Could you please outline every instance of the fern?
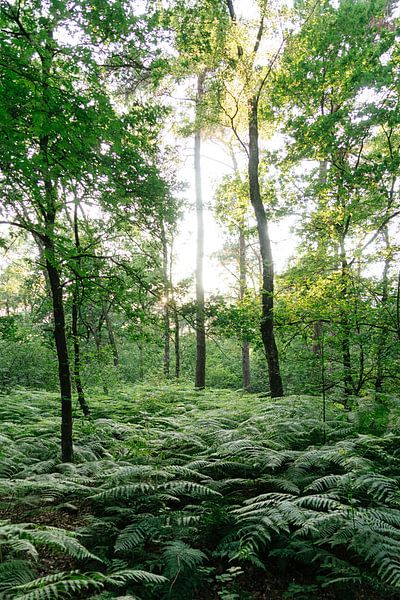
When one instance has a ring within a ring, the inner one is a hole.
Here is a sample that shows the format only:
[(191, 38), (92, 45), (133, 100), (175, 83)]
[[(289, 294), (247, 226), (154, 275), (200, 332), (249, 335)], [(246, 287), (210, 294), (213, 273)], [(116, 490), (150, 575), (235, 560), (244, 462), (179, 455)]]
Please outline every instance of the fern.
[(22, 585), (31, 581), (35, 575), (35, 571), (30, 561), (13, 559), (6, 562), (0, 563), (0, 592), (2, 592), (14, 585)]
[(6, 599), (19, 600), (55, 600), (66, 595), (79, 594), (83, 591), (95, 588), (100, 589), (102, 584), (91, 577), (75, 572), (69, 573), (58, 573), (39, 578), (24, 584), (14, 586), (7, 590)]
[[(400, 542), (400, 438), (392, 432), (380, 437), (357, 435), (356, 420), (349, 424), (347, 412), (328, 405), (326, 425), (322, 425), (320, 398), (290, 397), (276, 401), (215, 391), (200, 394), (174, 386), (162, 386), (156, 391), (141, 385), (133, 394), (126, 389), (116, 396), (112, 418), (95, 418), (89, 423), (77, 422), (76, 464), (60, 465), (55, 434), (57, 421), (48, 395), (37, 393), (27, 402), (23, 392), (12, 396), (13, 407), (0, 438), (0, 493), (5, 511), (17, 504), (18, 511), (29, 510), (29, 518), (46, 517), (43, 507), (51, 507), (53, 520), (71, 505), (79, 515), (71, 527), (80, 528), (80, 534), (32, 524), (0, 523), (0, 540), (4, 561), (0, 566), (0, 590), (11, 597), (34, 599), (87, 596), (100, 600), (144, 596), (147, 600), (164, 598), (190, 600), (196, 593), (195, 589), (210, 578), (216, 563), (231, 561), (262, 570), (276, 556), (314, 569), (323, 585), (359, 585), (362, 581), (398, 595)], [(42, 546), (73, 557), (79, 567), (101, 557), (104, 572), (51, 574), (34, 580)], [(104, 416), (104, 406), (94, 399), (91, 404), (94, 415)], [(19, 563), (18, 576), (11, 580)]]

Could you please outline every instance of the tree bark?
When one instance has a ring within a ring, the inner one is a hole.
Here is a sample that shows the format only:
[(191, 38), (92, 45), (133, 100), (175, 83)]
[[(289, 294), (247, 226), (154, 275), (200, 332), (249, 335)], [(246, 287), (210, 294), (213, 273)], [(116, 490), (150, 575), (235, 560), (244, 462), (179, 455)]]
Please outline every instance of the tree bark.
[(180, 379), (180, 332), (179, 317), (176, 303), (175, 301), (173, 306), (174, 322), (174, 341), (175, 363), (175, 375), (176, 379)]
[[(240, 300), (243, 300), (245, 295), (247, 284), (247, 275), (246, 252), (246, 241), (244, 229), (244, 225), (241, 221), (239, 225), (239, 269), (240, 287), (239, 294)], [(249, 348), (249, 343), (247, 339), (243, 338), (242, 341), (241, 351), (242, 355), (242, 371), (243, 389), (248, 392), (251, 391), (250, 353)]]
[[(383, 358), (384, 358), (388, 332), (387, 328), (383, 327), (378, 344), (376, 362), (377, 360), (376, 369), (375, 388), (375, 392), (379, 393), (383, 391), (384, 375)], [(385, 258), (382, 276), (382, 287), (381, 304), (384, 309), (387, 306), (388, 296), (388, 276), (390, 265), (392, 258), (390, 254), (390, 244), (388, 226), (386, 225), (383, 231), (385, 242), (386, 255)]]
[(139, 380), (142, 381), (144, 380), (144, 359), (143, 344), (141, 343), (138, 344), (139, 352)]
[[(57, 181), (51, 170), (51, 162), (49, 158), (49, 134), (42, 134), (39, 139), (39, 154), (41, 162), (41, 176), (43, 183), (43, 203), (39, 199), (39, 210), (43, 219), (44, 233), (41, 237), (45, 253), (45, 263), (52, 299), (54, 334), (58, 363), (61, 403), (61, 458), (63, 462), (73, 462), (73, 438), (72, 395), (70, 369), (65, 322), (65, 316), (63, 300), (63, 293), (59, 268), (56, 256), (54, 231), (57, 211)], [(52, 60), (54, 56), (52, 46), (53, 33), (49, 29), (43, 52), (40, 56), (42, 71), (42, 102), (46, 115), (50, 107), (49, 94), (49, 82), (51, 75)]]
[(196, 126), (194, 146), (194, 159), (195, 181), (196, 203), (197, 232), (196, 273), (196, 364), (195, 387), (202, 390), (205, 386), (206, 350), (205, 325), (204, 296), (203, 265), (204, 253), (204, 234), (203, 207), (200, 152), (201, 148), (201, 127), (199, 121), (200, 104), (203, 96), (203, 87), (205, 76), (204, 70), (197, 78), (196, 117)]
[[(312, 350), (314, 354), (320, 355), (321, 348), (320, 347), (320, 339), (322, 332), (322, 323), (319, 319), (313, 323), (313, 341)], [(318, 181), (320, 187), (326, 184), (327, 178), (328, 164), (327, 160), (320, 160), (319, 163), (319, 170)], [(318, 242), (318, 250), (322, 249), (321, 248), (321, 240), (319, 237)]]
[(105, 320), (106, 313), (106, 309), (103, 304), (99, 317), (96, 316), (91, 306), (88, 307), (89, 317), (89, 329), (95, 343), (97, 360), (98, 366), (98, 370), (104, 394), (108, 394), (109, 392), (107, 381), (104, 379), (104, 375), (102, 367), (103, 366), (102, 347), (102, 330)]
[(274, 267), (266, 213), (261, 196), (259, 180), (258, 99), (255, 97), (249, 100), (249, 145), (248, 170), (251, 201), (255, 214), (262, 261), (262, 282), (261, 301), (262, 305), (261, 334), (268, 365), (269, 378), (271, 397), (278, 397), (283, 396), (283, 387), (280, 373), (279, 358), (274, 331)]
[[(239, 214), (238, 224), (239, 236), (239, 299), (243, 301), (247, 288), (247, 252), (245, 230), (245, 211), (240, 211)], [(242, 382), (244, 390), (250, 392), (251, 390), (250, 352), (250, 348), (248, 340), (243, 337), (241, 347), (241, 352), (242, 358), (241, 362), (242, 366)], [(239, 172), (238, 165), (234, 151), (231, 145), (231, 156), (236, 177), (240, 177)]]
[[(85, 416), (90, 416), (90, 410), (86, 400), (82, 382), (80, 369), (81, 365), (80, 339), (79, 336), (79, 283), (77, 274), (75, 274), (75, 280), (72, 297), (72, 331), (74, 355), (74, 379), (80, 407)], [(73, 220), (74, 236), (75, 246), (77, 253), (76, 261), (79, 269), (81, 265), (81, 259), (79, 254), (80, 248), (80, 242), (78, 218), (78, 205), (75, 201)]]
[(58, 363), (58, 368), (61, 398), (61, 457), (63, 462), (73, 462), (73, 449), (72, 434), (73, 430), (72, 409), (72, 396), (69, 361), (65, 322), (65, 317), (60, 276), (56, 263), (54, 245), (53, 240), (47, 236), (45, 236), (46, 269), (48, 274), (52, 298), (54, 326), (54, 334)]
[(170, 289), (168, 271), (168, 249), (165, 231), (164, 222), (161, 225), (162, 260), (164, 295), (163, 317), (164, 327), (163, 336), (164, 340), (163, 363), (163, 368), (164, 374), (168, 379), (170, 375), (170, 296)]
[[(341, 348), (342, 350), (343, 377), (344, 395), (345, 401), (344, 403), (346, 406), (348, 397), (354, 392), (354, 383), (352, 373), (352, 365), (350, 349), (350, 327), (348, 317), (346, 313), (344, 313), (341, 320), (342, 332)], [(344, 235), (340, 241), (340, 252), (341, 274), (341, 296), (344, 302), (346, 301), (348, 289), (348, 266), (345, 249)]]
[(78, 327), (79, 303), (79, 293), (77, 283), (75, 283), (72, 300), (72, 331), (74, 354), (74, 379), (80, 407), (85, 416), (90, 416), (90, 409), (86, 401), (84, 390), (81, 377), (80, 368), (81, 364), (80, 343)]

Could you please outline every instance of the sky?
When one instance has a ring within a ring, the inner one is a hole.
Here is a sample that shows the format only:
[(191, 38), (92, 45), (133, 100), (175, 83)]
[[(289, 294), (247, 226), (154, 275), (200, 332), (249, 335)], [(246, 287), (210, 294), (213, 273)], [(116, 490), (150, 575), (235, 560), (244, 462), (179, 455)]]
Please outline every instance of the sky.
[[(215, 254), (222, 249), (224, 242), (224, 230), (215, 222), (212, 209), (214, 202), (216, 189), (224, 176), (232, 173), (231, 159), (219, 144), (209, 140), (203, 140), (201, 150), (202, 183), (203, 187), (203, 200), (206, 207), (204, 212), (205, 234), (204, 280), (206, 295), (225, 292), (232, 279), (218, 260)], [(174, 277), (176, 282), (183, 278), (189, 277), (194, 274), (196, 259), (196, 226), (193, 151), (194, 140), (190, 139), (186, 145), (185, 158), (179, 168), (177, 174), (178, 179), (186, 183), (187, 187), (184, 196), (186, 202), (190, 207), (186, 212), (176, 242)], [(294, 253), (297, 242), (295, 236), (290, 230), (293, 223), (293, 218), (286, 218), (277, 223), (270, 223), (270, 233), (276, 273), (283, 271), (289, 259)], [(236, 0), (234, 4), (237, 17), (255, 18), (258, 14), (257, 3), (253, 0)], [(246, 170), (246, 161), (244, 155), (241, 160), (238, 158), (241, 170)], [(262, 143), (267, 150), (270, 142), (276, 150), (276, 140)], [(279, 46), (280, 40), (275, 40), (275, 44)]]
[[(227, 283), (230, 279), (225, 270), (214, 255), (222, 248), (224, 241), (224, 233), (221, 227), (216, 223), (212, 213), (212, 207), (214, 203), (215, 192), (224, 175), (231, 173), (230, 159), (220, 145), (208, 140), (203, 140), (201, 156), (202, 164), (203, 197), (207, 208), (204, 215), (205, 225), (205, 250), (204, 271), (205, 287), (208, 294), (226, 291)], [(193, 151), (193, 139), (187, 139), (184, 154), (182, 161), (178, 166), (177, 178), (188, 186), (183, 194), (188, 207), (179, 228), (180, 232), (176, 241), (175, 250), (176, 259), (174, 271), (175, 283), (194, 274), (196, 255), (196, 220), (194, 206), (195, 199), (194, 184)], [(283, 271), (287, 264), (289, 259), (295, 252), (297, 241), (295, 236), (291, 231), (292, 219), (286, 218), (277, 223), (271, 223), (270, 230), (275, 266), (278, 273)], [(254, 5), (254, 0), (235, 0), (235, 6), (238, 16), (255, 14)], [(145, 0), (136, 0), (138, 7), (145, 6)], [(400, 13), (400, 3), (397, 3), (396, 14)]]
[[(230, 158), (223, 150), (220, 145), (211, 141), (206, 140), (202, 142), (201, 157), (203, 192), (203, 200), (207, 207), (204, 213), (205, 229), (205, 248), (204, 271), (205, 293), (210, 294), (226, 291), (227, 283), (232, 279), (214, 255), (222, 249), (225, 239), (223, 229), (216, 222), (212, 211), (216, 190), (224, 175), (231, 175)], [(189, 207), (179, 228), (180, 232), (176, 241), (174, 277), (176, 282), (180, 279), (188, 277), (194, 273), (196, 258), (196, 224), (193, 155), (193, 141), (189, 140), (187, 146), (187, 157), (178, 170), (178, 178), (188, 185), (183, 195)], [(289, 258), (293, 255), (296, 245), (296, 239), (290, 230), (293, 218), (286, 218), (277, 223), (270, 223), (270, 232), (276, 271), (280, 272), (284, 270)]]

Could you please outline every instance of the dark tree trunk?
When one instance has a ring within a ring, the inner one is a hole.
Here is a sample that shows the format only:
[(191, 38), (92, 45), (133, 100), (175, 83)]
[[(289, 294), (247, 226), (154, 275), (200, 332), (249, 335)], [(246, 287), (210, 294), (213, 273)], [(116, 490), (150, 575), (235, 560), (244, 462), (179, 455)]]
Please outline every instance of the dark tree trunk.
[(343, 369), (343, 373), (344, 395), (346, 400), (352, 393), (353, 389), (352, 373), (351, 371), (352, 367), (351, 362), (350, 346), (349, 335), (350, 331), (348, 325), (348, 321), (346, 317), (342, 322), (342, 333), (343, 337), (342, 342), (342, 351)]
[[(49, 135), (41, 135), (39, 140), (41, 167), (41, 174), (44, 185), (44, 201), (40, 208), (40, 212), (43, 218), (44, 234), (40, 236), (44, 247), (45, 266), (48, 277), (48, 283), (51, 291), (54, 328), (54, 336), (58, 363), (61, 403), (61, 458), (63, 462), (73, 462), (73, 430), (72, 407), (72, 395), (70, 369), (65, 322), (65, 317), (63, 299), (63, 293), (59, 268), (57, 263), (54, 236), (54, 229), (57, 211), (57, 184), (52, 174), (49, 153)], [(44, 47), (44, 52), (40, 56), (42, 71), (42, 102), (46, 115), (49, 109), (49, 82), (51, 75), (52, 62), (54, 55), (52, 51), (52, 43), (53, 33), (49, 29)]]
[(74, 354), (74, 379), (80, 407), (85, 416), (90, 416), (90, 409), (86, 401), (81, 377), (80, 368), (81, 364), (80, 343), (78, 327), (79, 301), (79, 294), (77, 282), (74, 288), (72, 300), (72, 331)]
[[(341, 345), (342, 353), (343, 375), (343, 380), (345, 405), (347, 404), (347, 400), (354, 390), (354, 383), (352, 373), (352, 365), (350, 349), (350, 335), (351, 331), (347, 314), (345, 311), (342, 316), (341, 320), (342, 336)], [(348, 288), (348, 266), (345, 249), (344, 237), (341, 238), (340, 245), (341, 280), (341, 296), (345, 304), (347, 300)]]
[(205, 71), (198, 76), (197, 83), (196, 110), (196, 119), (197, 121), (195, 134), (194, 155), (195, 184), (196, 198), (197, 236), (196, 273), (196, 364), (195, 387), (202, 390), (205, 386), (206, 349), (205, 326), (204, 295), (203, 268), (204, 246), (203, 198), (202, 197), (201, 164), (200, 154), (201, 146), (201, 131), (199, 109), (203, 94), (203, 85), (205, 77)]
[[(241, 213), (238, 221), (239, 237), (239, 299), (243, 301), (247, 287), (247, 248), (245, 232), (245, 214)], [(241, 346), (242, 381), (244, 390), (250, 392), (251, 390), (250, 352), (250, 347), (247, 339), (243, 338)], [(236, 177), (240, 177), (236, 157), (233, 149), (231, 146), (231, 156)]]
[(173, 306), (174, 322), (174, 341), (175, 363), (175, 375), (176, 379), (180, 379), (180, 332), (179, 317), (176, 303), (175, 301)]
[(58, 368), (61, 398), (61, 457), (63, 462), (73, 462), (73, 450), (72, 433), (73, 429), (72, 408), (72, 395), (68, 351), (66, 333), (64, 308), (60, 275), (56, 264), (54, 246), (52, 239), (46, 236), (45, 240), (46, 268), (48, 275), (51, 292), (52, 300), (54, 324), (54, 334), (58, 363)]
[[(383, 327), (378, 344), (376, 362), (377, 360), (376, 369), (375, 392), (378, 393), (383, 392), (384, 374), (383, 358), (384, 360), (388, 332), (386, 327)], [(381, 303), (383, 308), (387, 307), (388, 295), (388, 276), (390, 265), (392, 258), (389, 251), (390, 245), (388, 226), (386, 225), (383, 231), (385, 242), (385, 246), (386, 252), (384, 266), (382, 276), (382, 290)]]
[[(319, 356), (320, 354), (320, 340), (322, 332), (322, 321), (318, 320), (313, 323), (313, 340), (312, 351)], [(328, 164), (327, 160), (320, 160), (319, 163), (319, 175), (318, 180), (321, 187), (325, 185), (327, 180)], [(321, 248), (321, 239), (318, 239), (318, 250), (322, 249)]]
[(271, 397), (278, 397), (283, 396), (283, 388), (279, 364), (279, 357), (274, 332), (274, 270), (271, 246), (268, 228), (268, 222), (261, 196), (259, 180), (259, 156), (258, 133), (258, 102), (256, 97), (249, 101), (249, 147), (248, 168), (251, 203), (255, 213), (262, 260), (262, 290), (261, 295), (262, 307), (261, 334), (267, 360)]
[(164, 374), (168, 379), (170, 376), (170, 315), (169, 302), (167, 301), (164, 306), (164, 343), (163, 364), (163, 368)]
[(168, 379), (170, 375), (170, 296), (170, 288), (168, 272), (168, 252), (167, 239), (166, 239), (164, 223), (161, 223), (161, 230), (162, 254), (163, 281), (164, 287), (164, 296), (163, 317), (164, 327), (163, 336), (164, 340), (163, 363), (163, 368), (164, 374)]
[[(246, 291), (247, 283), (246, 245), (246, 240), (244, 230), (244, 225), (242, 222), (239, 226), (239, 267), (240, 289), (239, 296), (240, 294), (240, 300), (243, 300)], [(243, 389), (248, 392), (251, 391), (251, 383), (250, 360), (249, 344), (248, 340), (244, 338), (242, 341), (241, 353), (242, 351), (242, 371)]]
[(396, 301), (396, 327), (397, 337), (399, 341), (400, 339), (400, 270), (398, 273), (397, 280)]
[(138, 344), (139, 352), (139, 380), (142, 381), (144, 380), (144, 361), (143, 344), (141, 343)]
[(322, 323), (319, 319), (313, 323), (313, 337), (312, 352), (318, 356), (320, 356), (321, 349), (320, 347), (320, 343), (322, 332)]
[[(65, 317), (61, 279), (56, 257), (56, 252), (54, 242), (54, 229), (56, 216), (57, 196), (56, 188), (50, 174), (48, 153), (49, 147), (49, 139), (47, 135), (40, 138), (40, 152), (43, 163), (42, 174), (44, 185), (44, 208), (42, 212), (44, 218), (45, 234), (41, 237), (44, 248), (45, 264), (52, 300), (55, 345), (57, 355), (61, 402), (61, 461), (66, 462), (73, 462), (73, 431), (71, 379), (65, 321)], [(43, 65), (44, 81), (44, 98), (47, 98), (47, 80), (50, 70), (50, 64), (44, 60)]]
[(105, 317), (104, 313), (100, 316), (97, 326), (96, 324), (96, 320), (92, 313), (92, 325), (91, 330), (95, 344), (96, 348), (96, 352), (99, 371), (104, 394), (108, 395), (109, 391), (108, 387), (107, 382), (104, 377), (102, 366), (103, 366), (102, 347), (102, 328), (104, 321)]
[[(75, 273), (75, 281), (72, 298), (72, 331), (74, 355), (74, 379), (80, 407), (85, 416), (90, 416), (90, 410), (86, 400), (82, 382), (80, 369), (81, 365), (80, 340), (79, 335), (79, 306), (80, 302), (79, 293), (79, 286), (78, 275)], [(75, 201), (73, 221), (75, 247), (77, 252), (77, 256), (76, 260), (79, 270), (81, 266), (80, 247), (80, 242), (78, 218), (78, 205)]]

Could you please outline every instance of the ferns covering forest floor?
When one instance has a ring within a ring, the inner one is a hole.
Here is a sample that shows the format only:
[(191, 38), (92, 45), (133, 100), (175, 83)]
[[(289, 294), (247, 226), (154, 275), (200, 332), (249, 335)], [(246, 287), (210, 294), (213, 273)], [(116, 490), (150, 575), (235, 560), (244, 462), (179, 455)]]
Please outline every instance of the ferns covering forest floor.
[(324, 424), (321, 398), (298, 396), (278, 400), (221, 390), (197, 391), (167, 384), (162, 387), (141, 386), (117, 392), (113, 397), (91, 397), (92, 420), (83, 419), (76, 406), (75, 423), (75, 464), (62, 464), (59, 459), (57, 398), (50, 393), (19, 390), (1, 398), (0, 475), (0, 598), (26, 600), (62, 598), (121, 599), (245, 600), (258, 599), (399, 598), (400, 592), (400, 406), (394, 398), (380, 402), (364, 399), (349, 412), (328, 402)]

